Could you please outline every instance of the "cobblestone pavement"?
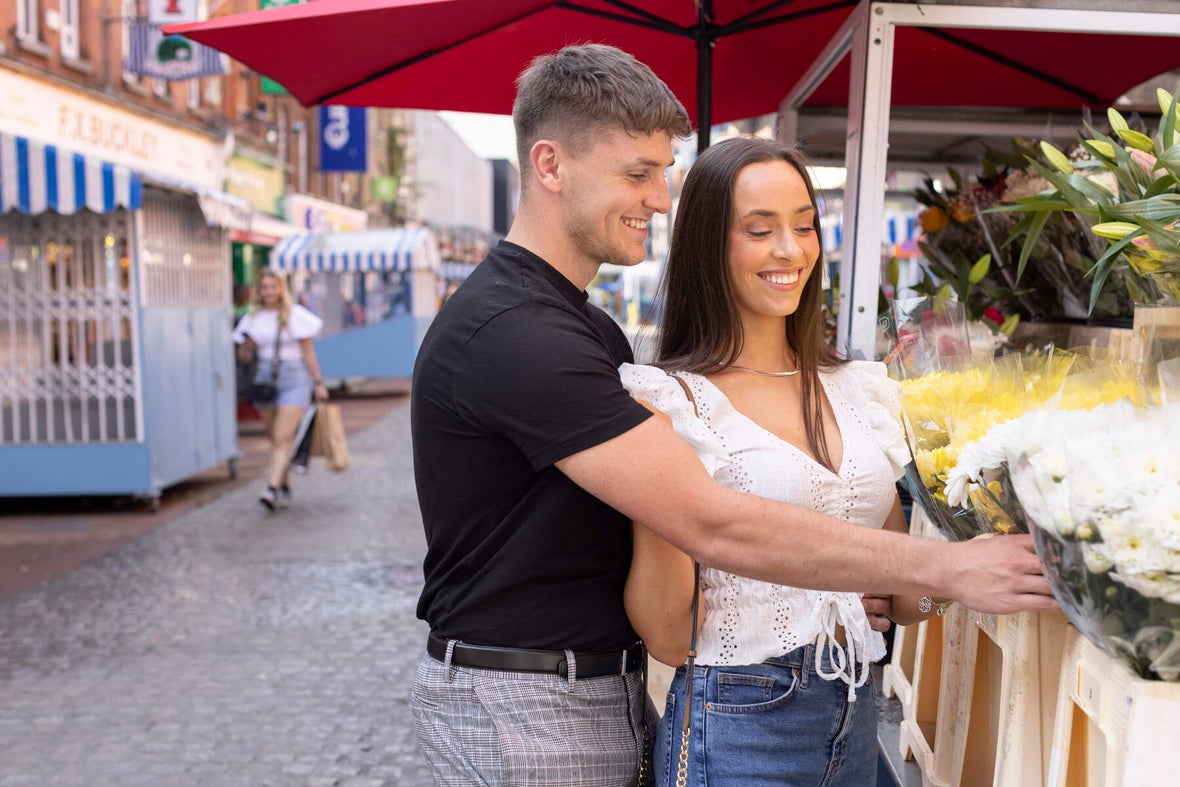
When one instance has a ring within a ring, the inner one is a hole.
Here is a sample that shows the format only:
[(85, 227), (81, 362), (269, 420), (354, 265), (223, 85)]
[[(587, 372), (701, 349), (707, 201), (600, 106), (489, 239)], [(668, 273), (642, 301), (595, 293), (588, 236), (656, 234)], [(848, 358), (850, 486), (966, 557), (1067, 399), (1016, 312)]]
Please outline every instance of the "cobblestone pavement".
[(284, 512), (269, 515), (256, 503), (257, 484), (241, 487), (179, 517), (81, 567), (0, 602), (0, 787), (189, 787), (328, 787), (372, 787), (431, 784), (414, 742), (408, 707), (408, 685), (425, 639), (425, 625), (413, 617), (425, 546), (413, 488), (407, 397), (381, 422), (350, 439), (352, 468), (339, 476), (327, 473), (316, 459), (310, 475), (294, 479), (295, 506)]

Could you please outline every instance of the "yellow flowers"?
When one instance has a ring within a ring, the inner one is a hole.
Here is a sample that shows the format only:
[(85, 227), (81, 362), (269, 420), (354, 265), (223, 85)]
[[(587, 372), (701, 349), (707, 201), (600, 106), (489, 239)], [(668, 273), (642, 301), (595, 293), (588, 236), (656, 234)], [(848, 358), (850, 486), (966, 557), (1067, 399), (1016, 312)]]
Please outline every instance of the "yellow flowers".
[[(1130, 368), (1113, 360), (1088, 358), (1061, 351), (1040, 355), (1010, 355), (956, 372), (941, 371), (898, 382), (915, 464), (923, 486), (938, 503), (947, 505), (947, 480), (965, 448), (987, 436), (996, 425), (1011, 421), (1034, 409), (1047, 405), (1064, 410), (1086, 410), (1125, 399), (1140, 404), (1144, 398)], [(978, 513), (995, 532), (1008, 532), (1014, 522), (1003, 510), (1004, 491), (1001, 486), (984, 485), (969, 496)]]
[(1133, 223), (1116, 221), (1096, 224), (1091, 227), (1091, 232), (1102, 237), (1115, 240), (1119, 240), (1128, 235), (1139, 230), (1139, 226)]
[(1071, 174), (1074, 168), (1065, 154), (1050, 143), (1044, 140), (1040, 144), (1041, 149), (1046, 159), (1055, 169), (1064, 174)]

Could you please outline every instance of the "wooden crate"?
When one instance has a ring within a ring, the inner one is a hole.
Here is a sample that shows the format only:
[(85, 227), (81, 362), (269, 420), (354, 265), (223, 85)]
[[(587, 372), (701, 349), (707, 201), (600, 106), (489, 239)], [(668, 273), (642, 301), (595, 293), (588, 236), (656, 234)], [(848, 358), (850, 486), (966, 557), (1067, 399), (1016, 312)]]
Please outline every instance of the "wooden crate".
[(1053, 730), (1050, 762), (1045, 783), (1049, 787), (1139, 787), (1180, 784), (1180, 759), (1177, 755), (1177, 733), (1180, 729), (1180, 684), (1141, 680), (1120, 663), (1098, 649), (1070, 626), (1065, 643)]
[(945, 675), (959, 672), (960, 649), (948, 646), (948, 628), (963, 627), (966, 616), (965, 610), (952, 608), (945, 616), (932, 618), (914, 626), (915, 646), (913, 679), (908, 701), (902, 704), (903, 717), (899, 732), (900, 753), (907, 759), (914, 759), (922, 771), (924, 787), (948, 787), (953, 783), (945, 769), (939, 766), (939, 756), (944, 745), (939, 733), (946, 728), (939, 722), (957, 711), (948, 704), (954, 701), (953, 693), (946, 693)]
[(957, 687), (962, 694), (957, 704), (960, 714), (944, 737), (954, 740), (945, 767), (960, 787), (1000, 787), (1044, 784), (1050, 758), (1049, 752), (1067, 621), (1061, 613), (1024, 613), (1006, 616), (972, 614), (963, 657), (964, 675)]

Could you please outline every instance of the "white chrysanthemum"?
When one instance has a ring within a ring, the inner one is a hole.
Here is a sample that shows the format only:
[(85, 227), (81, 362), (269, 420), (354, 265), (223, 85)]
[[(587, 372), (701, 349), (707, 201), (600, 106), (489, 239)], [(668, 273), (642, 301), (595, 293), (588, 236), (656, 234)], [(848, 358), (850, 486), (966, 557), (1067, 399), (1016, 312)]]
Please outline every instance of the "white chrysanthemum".
[(1121, 570), (1113, 572), (1111, 576), (1145, 596), (1155, 598), (1160, 598), (1170, 603), (1180, 604), (1180, 576), (1158, 572), (1138, 574), (1124, 574)]
[(1102, 551), (1085, 547), (1083, 554), (1086, 567), (1091, 573), (1098, 574), (1106, 573), (1114, 566), (1110, 560)]
[(1180, 550), (1180, 495), (1157, 494), (1138, 500), (1136, 506), (1137, 513), (1153, 532), (1154, 538), (1162, 547), (1173, 550)]

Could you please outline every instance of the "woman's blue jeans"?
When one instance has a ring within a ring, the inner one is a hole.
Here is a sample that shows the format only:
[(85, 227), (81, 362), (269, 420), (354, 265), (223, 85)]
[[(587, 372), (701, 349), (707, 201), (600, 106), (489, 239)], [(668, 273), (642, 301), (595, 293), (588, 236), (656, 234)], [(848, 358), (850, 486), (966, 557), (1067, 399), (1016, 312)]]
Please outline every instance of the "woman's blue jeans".
[[(695, 667), (687, 767), (687, 785), (720, 787), (873, 787), (876, 782), (877, 752), (876, 719), (871, 680), (857, 691), (854, 704), (847, 701), (848, 685), (840, 680), (823, 680), (815, 670), (815, 647), (810, 645), (757, 665)], [(658, 787), (676, 785), (681, 749), (686, 670), (681, 666), (674, 677), (656, 739), (654, 761)], [(831, 670), (825, 656), (825, 671)]]

